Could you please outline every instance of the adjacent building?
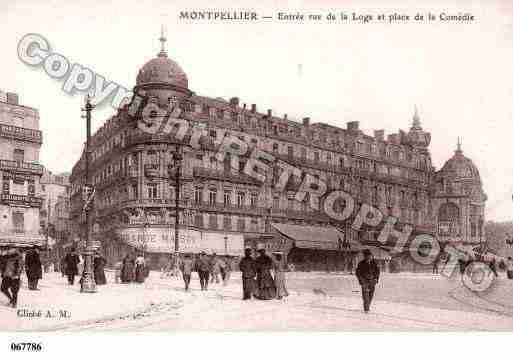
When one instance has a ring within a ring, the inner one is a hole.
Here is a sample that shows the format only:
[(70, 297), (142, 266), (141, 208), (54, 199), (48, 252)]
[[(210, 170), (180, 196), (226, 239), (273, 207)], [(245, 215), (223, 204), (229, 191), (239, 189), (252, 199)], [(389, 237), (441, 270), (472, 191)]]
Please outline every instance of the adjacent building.
[[(363, 133), (356, 121), (348, 122), (345, 129), (306, 118), (299, 121), (276, 115), (270, 110), (261, 113), (255, 104), (247, 106), (236, 97), (227, 100), (197, 95), (189, 88), (187, 75), (177, 63), (170, 59), (163, 46), (161, 52), (140, 69), (133, 91), (164, 111), (177, 106), (182, 110), (181, 117), (192, 126), (205, 125), (204, 134), (199, 141), (200, 150), (187, 145), (189, 137), (179, 141), (174, 134), (151, 134), (136, 127), (140, 112), (134, 118), (125, 106), (105, 122), (92, 138), (91, 168), (95, 194), (93, 217), (96, 238), (101, 241), (108, 257), (117, 260), (128, 250), (127, 245), (136, 246), (137, 241), (146, 243), (148, 248), (159, 248), (163, 253), (174, 250), (174, 239), (176, 152), (181, 152), (179, 200), (181, 251), (194, 251), (199, 241), (218, 253), (229, 254), (230, 243), (243, 236), (246, 245), (262, 245), (271, 250), (285, 251), (294, 263), (335, 261), (342, 250), (350, 250), (352, 243), (375, 244), (380, 228), (361, 227), (358, 231), (351, 228), (354, 215), (339, 224), (320, 210), (307, 205), (308, 196), (301, 202), (294, 198), (306, 174), (327, 184), (327, 191), (344, 190), (354, 197), (357, 209), (364, 203), (378, 208), (384, 215), (397, 217), (396, 229), (401, 230), (407, 224), (413, 226), (412, 236), (423, 233), (432, 235), (442, 243), (479, 243), (483, 238), (483, 225), (486, 196), (483, 192), (479, 172), (471, 160), (464, 156), (459, 144), (454, 156), (438, 171), (432, 166), (429, 148), (431, 135), (423, 129), (420, 117), (416, 109), (408, 130), (386, 135), (384, 130), (377, 130), (371, 135)], [(300, 175), (289, 179), (283, 192), (276, 185), (284, 167), (270, 162), (271, 170), (262, 172), (266, 180), (260, 181), (242, 173), (249, 156), (242, 156), (235, 167), (229, 155), (221, 163), (216, 156), (221, 143), (227, 135), (235, 136), (246, 143), (251, 151), (258, 149), (271, 153), (277, 160), (300, 169)], [(85, 158), (84, 153), (73, 169), (71, 176), (71, 217), (77, 234), (84, 236), (82, 187), (85, 183)], [(395, 244), (392, 237), (388, 245)]]
[(20, 246), (36, 244), (43, 245), (43, 239), (40, 230), (39, 212), (42, 206), (42, 199), (40, 195), (40, 179), (43, 173), (43, 167), (39, 163), (39, 153), (42, 142), (42, 134), (39, 128), (39, 114), (37, 109), (20, 104), (18, 95), (14, 93), (5, 93), (0, 90), (0, 182), (2, 190), (0, 197), (0, 246)]

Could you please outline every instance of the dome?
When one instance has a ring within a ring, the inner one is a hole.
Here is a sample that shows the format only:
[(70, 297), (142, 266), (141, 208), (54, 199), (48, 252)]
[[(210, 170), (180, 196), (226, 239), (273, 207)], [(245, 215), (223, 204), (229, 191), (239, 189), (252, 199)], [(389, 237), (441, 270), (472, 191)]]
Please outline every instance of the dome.
[(188, 89), (188, 80), (186, 74), (176, 62), (168, 58), (167, 54), (160, 52), (157, 57), (147, 62), (141, 69), (138, 74), (136, 82), (139, 85), (149, 83), (165, 83)]
[(458, 141), (458, 146), (453, 157), (446, 162), (440, 171), (440, 174), (444, 177), (448, 177), (454, 179), (471, 179), (480, 181), (480, 175), (478, 170), (474, 163), (468, 158), (463, 155), (461, 148), (461, 145)]
[(169, 58), (165, 50), (165, 46), (164, 46), (166, 39), (162, 30), (161, 37), (158, 39), (162, 42), (162, 47), (156, 58), (154, 58), (147, 62), (140, 70), (137, 76), (136, 83), (138, 85), (150, 83), (164, 83), (174, 85), (183, 88), (188, 88), (188, 80), (186, 74), (177, 63)]

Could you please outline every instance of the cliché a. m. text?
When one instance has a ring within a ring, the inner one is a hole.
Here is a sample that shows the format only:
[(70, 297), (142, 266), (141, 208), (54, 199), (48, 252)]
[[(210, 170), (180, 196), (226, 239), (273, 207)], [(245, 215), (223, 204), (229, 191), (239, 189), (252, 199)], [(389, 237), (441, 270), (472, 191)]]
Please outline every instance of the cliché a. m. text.
[(17, 316), (21, 318), (32, 319), (49, 318), (64, 319), (71, 318), (71, 314), (69, 311), (60, 309), (58, 310), (54, 310), (48, 309), (44, 310), (26, 309), (17, 309)]

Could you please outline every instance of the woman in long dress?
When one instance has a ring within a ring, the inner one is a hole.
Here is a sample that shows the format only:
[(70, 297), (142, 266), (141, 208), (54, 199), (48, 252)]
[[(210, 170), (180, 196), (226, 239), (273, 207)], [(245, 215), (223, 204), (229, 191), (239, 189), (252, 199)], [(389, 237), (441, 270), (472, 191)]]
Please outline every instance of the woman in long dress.
[(283, 260), (281, 251), (274, 253), (273, 269), (274, 273), (274, 278), (276, 289), (276, 299), (281, 299), (289, 294), (286, 287), (286, 278), (285, 274), (286, 266)]
[(129, 283), (133, 281), (134, 279), (134, 260), (130, 254), (126, 254), (126, 255), (123, 260), (122, 264), (121, 273), (121, 282), (124, 283)]
[(146, 263), (144, 257), (140, 254), (135, 260), (135, 281), (138, 283), (144, 283), (145, 280), (147, 276), (146, 273)]
[(271, 258), (265, 253), (265, 249), (259, 249), (259, 256), (255, 261), (257, 272), (257, 292), (255, 297), (262, 300), (267, 300), (272, 299), (276, 297), (276, 288), (274, 280), (271, 274), (271, 270), (273, 267), (273, 262)]

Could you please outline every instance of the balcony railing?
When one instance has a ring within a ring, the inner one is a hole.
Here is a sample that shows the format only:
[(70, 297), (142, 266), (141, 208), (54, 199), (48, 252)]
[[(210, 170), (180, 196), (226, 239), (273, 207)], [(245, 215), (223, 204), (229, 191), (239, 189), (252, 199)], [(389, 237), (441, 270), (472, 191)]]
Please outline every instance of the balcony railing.
[(34, 173), (41, 175), (43, 174), (43, 166), (35, 163), (21, 162), (10, 160), (6, 160), (0, 159), (0, 170), (3, 170)]
[(0, 137), (4, 137), (16, 139), (20, 140), (25, 141), (33, 142), (41, 144), (42, 142), (42, 132), (38, 130), (29, 129), (5, 124), (0, 124)]
[(23, 205), (27, 206), (40, 208), (42, 205), (42, 198), (23, 195), (9, 194), (1, 194), (0, 197), (0, 202), (6, 204), (14, 204)]

